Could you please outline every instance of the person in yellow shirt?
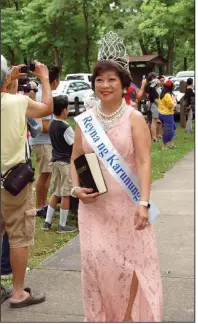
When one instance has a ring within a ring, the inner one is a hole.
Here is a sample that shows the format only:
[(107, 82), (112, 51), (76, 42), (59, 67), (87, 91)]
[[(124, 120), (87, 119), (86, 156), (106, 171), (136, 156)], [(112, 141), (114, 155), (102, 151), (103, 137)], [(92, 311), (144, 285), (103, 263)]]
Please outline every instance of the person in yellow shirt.
[(176, 125), (174, 119), (174, 102), (172, 93), (174, 85), (172, 81), (171, 80), (167, 80), (164, 85), (163, 89), (160, 95), (158, 103), (159, 118), (162, 124), (163, 131), (163, 135), (162, 140), (163, 140), (162, 149), (163, 150), (167, 149), (167, 144), (169, 143), (170, 144), (169, 148), (175, 148), (173, 141), (175, 134)]

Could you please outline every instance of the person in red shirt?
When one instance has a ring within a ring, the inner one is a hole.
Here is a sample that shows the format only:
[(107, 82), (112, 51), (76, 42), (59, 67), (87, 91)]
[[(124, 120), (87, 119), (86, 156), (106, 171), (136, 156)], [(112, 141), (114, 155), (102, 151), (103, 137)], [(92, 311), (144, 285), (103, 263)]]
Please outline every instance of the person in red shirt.
[(137, 109), (138, 94), (138, 90), (140, 90), (133, 84), (131, 84), (127, 89), (127, 91), (124, 96), (125, 100), (127, 104), (132, 106)]

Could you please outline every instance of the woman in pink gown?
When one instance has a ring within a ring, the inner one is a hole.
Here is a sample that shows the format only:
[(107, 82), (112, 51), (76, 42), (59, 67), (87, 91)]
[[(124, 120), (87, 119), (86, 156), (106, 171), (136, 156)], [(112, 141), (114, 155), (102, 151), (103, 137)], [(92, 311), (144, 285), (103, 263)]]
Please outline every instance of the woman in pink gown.
[[(80, 154), (94, 152), (77, 124), (71, 164), (72, 178), (74, 189), (72, 194), (80, 199), (78, 216), (79, 220), (80, 240), (82, 268), (82, 284), (85, 316), (85, 320), (89, 322), (121, 322), (125, 321), (144, 322), (162, 322), (162, 288), (154, 228), (148, 224), (148, 207), (142, 205), (136, 206), (101, 162), (100, 164), (108, 192), (100, 196), (96, 193), (92, 194), (90, 188), (80, 188), (78, 177), (73, 162)], [(128, 72), (114, 62), (104, 61), (98, 63), (94, 69), (92, 85), (96, 95), (101, 101), (100, 107), (93, 107), (92, 110), (103, 126), (108, 119), (108, 126), (106, 133), (113, 145), (121, 155), (129, 167), (139, 178), (141, 202), (148, 202), (150, 194), (150, 155), (151, 141), (149, 131), (142, 115), (133, 108), (125, 104), (122, 98), (125, 90), (131, 82)], [(116, 110), (121, 111), (116, 119)]]

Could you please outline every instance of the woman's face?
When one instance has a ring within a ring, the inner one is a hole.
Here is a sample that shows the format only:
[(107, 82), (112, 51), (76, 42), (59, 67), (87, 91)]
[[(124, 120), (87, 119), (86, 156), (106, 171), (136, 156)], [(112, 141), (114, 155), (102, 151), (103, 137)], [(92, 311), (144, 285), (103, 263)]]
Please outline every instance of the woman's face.
[(100, 74), (102, 75), (97, 76), (95, 80), (95, 93), (98, 98), (103, 102), (112, 102), (120, 101), (122, 97), (123, 93), (123, 90), (121, 82), (116, 72), (112, 71), (106, 71), (102, 73)]

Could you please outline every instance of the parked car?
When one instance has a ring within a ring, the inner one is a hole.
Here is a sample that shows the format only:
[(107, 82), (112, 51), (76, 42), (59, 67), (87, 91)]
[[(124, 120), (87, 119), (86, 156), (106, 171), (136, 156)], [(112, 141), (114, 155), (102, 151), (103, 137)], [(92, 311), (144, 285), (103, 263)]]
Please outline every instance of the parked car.
[(193, 85), (194, 83), (194, 79), (195, 75), (194, 71), (181, 71), (176, 74), (176, 77), (173, 78), (172, 81), (174, 82), (178, 81), (179, 82), (182, 80), (186, 82), (188, 78), (192, 78), (193, 80)]
[[(180, 83), (181, 79), (180, 78), (176, 78), (172, 80), (174, 82), (174, 86), (173, 95), (175, 96), (175, 100), (176, 106), (175, 115), (179, 115), (180, 113), (180, 102), (182, 98), (184, 95), (184, 93), (180, 92)], [(183, 78), (182, 79), (183, 81)]]
[(59, 85), (55, 91), (54, 90), (53, 95), (57, 95), (64, 94), (68, 96), (69, 108), (70, 114), (74, 113), (75, 111), (75, 104), (79, 104), (81, 106), (80, 107), (79, 111), (82, 112), (86, 109), (84, 107), (84, 103), (83, 99), (86, 93), (87, 95), (92, 93), (92, 89), (91, 89), (90, 85), (83, 81), (60, 81)]
[(84, 73), (77, 73), (75, 74), (70, 74), (66, 75), (65, 79), (66, 81), (75, 80), (79, 80), (83, 81), (87, 83), (91, 86), (91, 80), (92, 74)]
[(186, 78), (193, 77), (194, 77), (195, 73), (194, 71), (181, 71), (176, 74), (176, 78), (186, 77), (184, 78), (188, 77)]

